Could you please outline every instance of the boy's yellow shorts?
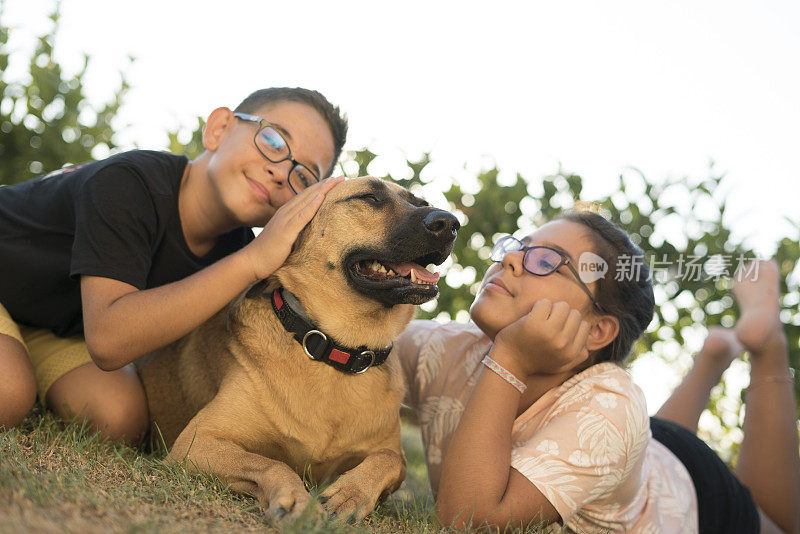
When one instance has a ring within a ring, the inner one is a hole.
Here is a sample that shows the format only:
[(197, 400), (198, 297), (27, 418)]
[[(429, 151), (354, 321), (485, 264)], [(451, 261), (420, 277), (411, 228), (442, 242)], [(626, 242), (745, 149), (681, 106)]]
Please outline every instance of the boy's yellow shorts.
[(64, 338), (57, 336), (47, 329), (36, 328), (17, 324), (4, 307), (0, 303), (0, 334), (5, 334), (21, 342), (26, 349), (34, 370), (39, 400), (42, 404), (46, 404), (46, 393), (56, 380), (77, 367), (93, 361), (88, 351), (84, 338), (80, 335)]

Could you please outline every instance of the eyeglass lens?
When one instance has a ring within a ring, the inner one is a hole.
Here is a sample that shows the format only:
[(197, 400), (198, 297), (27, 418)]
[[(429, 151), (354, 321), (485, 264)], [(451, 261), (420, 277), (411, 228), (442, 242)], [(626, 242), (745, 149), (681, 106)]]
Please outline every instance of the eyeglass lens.
[(509, 252), (522, 250), (523, 244), (511, 236), (505, 236), (498, 241), (491, 250), (490, 257), (491, 261), (497, 262), (502, 261), (503, 257)]
[[(264, 126), (256, 136), (256, 143), (258, 147), (269, 160), (275, 162), (280, 162), (291, 158), (290, 148), (281, 134), (276, 130), (269, 126)], [(298, 193), (316, 182), (317, 180), (313, 173), (304, 166), (299, 164), (294, 164), (290, 172), (289, 178), (289, 182), (294, 191)]]
[(298, 193), (313, 184), (317, 181), (314, 175), (305, 167), (298, 164), (293, 167), (289, 176), (289, 182), (294, 191)]
[(545, 248), (532, 248), (527, 251), (524, 260), (524, 265), (526, 269), (535, 274), (540, 275), (546, 275), (552, 273), (560, 266), (563, 261), (562, 256), (555, 251)]
[[(538, 275), (546, 275), (552, 273), (563, 263), (563, 258), (559, 253), (552, 249), (540, 247), (535, 247), (527, 250), (523, 260), (526, 270)], [(501, 261), (507, 253), (522, 250), (525, 248), (521, 242), (511, 236), (506, 236), (498, 241), (492, 249), (490, 257), (491, 260), (497, 262)]]
[(290, 151), (288, 145), (281, 135), (273, 128), (266, 126), (260, 130), (256, 138), (257, 145), (270, 160), (279, 161), (290, 156)]

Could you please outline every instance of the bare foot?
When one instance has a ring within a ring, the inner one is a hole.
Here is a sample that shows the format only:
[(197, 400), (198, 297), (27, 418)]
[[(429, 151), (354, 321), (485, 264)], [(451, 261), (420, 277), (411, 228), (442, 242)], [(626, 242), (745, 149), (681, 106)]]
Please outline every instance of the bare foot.
[(731, 362), (739, 356), (745, 350), (740, 342), (735, 331), (733, 329), (720, 326), (713, 326), (708, 329), (708, 334), (700, 351), (695, 358), (697, 360), (704, 359), (718, 371), (720, 375), (730, 366)]
[(779, 316), (778, 286), (779, 274), (777, 265), (774, 260), (766, 261), (757, 261), (757, 265), (753, 262), (745, 268), (746, 276), (742, 276), (737, 272), (733, 281), (733, 292), (740, 309), (740, 317), (734, 328), (737, 338), (748, 351), (755, 355), (762, 353), (770, 346), (784, 339), (782, 327)]

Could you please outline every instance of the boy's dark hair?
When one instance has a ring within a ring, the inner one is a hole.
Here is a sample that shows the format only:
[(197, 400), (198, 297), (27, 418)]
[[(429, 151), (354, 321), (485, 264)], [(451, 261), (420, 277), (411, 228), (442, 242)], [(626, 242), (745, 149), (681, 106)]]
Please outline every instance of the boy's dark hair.
[(605, 361), (621, 363), (627, 358), (635, 341), (642, 335), (652, 319), (654, 311), (654, 297), (650, 270), (644, 261), (642, 249), (633, 243), (626, 232), (610, 221), (596, 213), (588, 211), (566, 211), (555, 218), (580, 224), (589, 229), (596, 253), (609, 265), (606, 275), (597, 281), (595, 297), (605, 313), (617, 318), (619, 322), (619, 333), (611, 343), (600, 350), (595, 358), (594, 363)]
[(329, 176), (333, 171), (335, 165), (339, 158), (346, 139), (348, 127), (346, 115), (342, 114), (339, 107), (332, 104), (318, 91), (302, 88), (274, 87), (255, 91), (243, 100), (234, 111), (243, 113), (254, 114), (267, 105), (282, 102), (296, 102), (306, 104), (318, 112), (329, 126), (334, 142), (334, 158), (330, 167), (321, 178)]

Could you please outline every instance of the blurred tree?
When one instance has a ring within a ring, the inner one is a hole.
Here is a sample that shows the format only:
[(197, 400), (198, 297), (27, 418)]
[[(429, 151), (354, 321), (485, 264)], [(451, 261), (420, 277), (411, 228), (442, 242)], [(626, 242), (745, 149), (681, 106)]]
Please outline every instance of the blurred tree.
[(168, 133), (169, 144), (167, 150), (173, 153), (186, 155), (189, 159), (193, 159), (200, 155), (204, 149), (202, 141), (202, 133), (205, 126), (205, 121), (201, 118), (197, 118), (197, 128), (191, 133), (187, 142), (182, 142), (180, 138), (185, 137), (186, 132), (182, 130), (174, 131)]
[(102, 154), (115, 147), (111, 122), (115, 116), (129, 87), (124, 75), (111, 101), (97, 109), (93, 108), (85, 98), (84, 79), (89, 62), (88, 56), (84, 55), (83, 68), (75, 76), (65, 77), (61, 67), (54, 59), (54, 43), (58, 28), (60, 3), (57, 3), (50, 19), (53, 24), (50, 32), (38, 38), (38, 44), (29, 62), (28, 77), (24, 80), (9, 80), (7, 73), (11, 51), (8, 46), (11, 29), (3, 25), (3, 3), (0, 1), (0, 185), (17, 183), (65, 165), (93, 159), (93, 151), (98, 148)]

